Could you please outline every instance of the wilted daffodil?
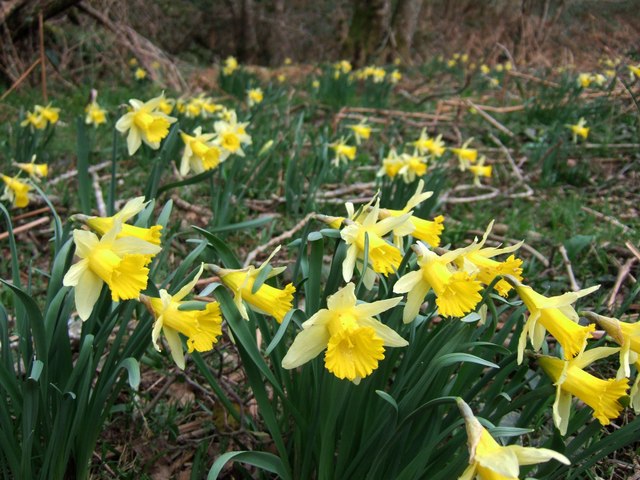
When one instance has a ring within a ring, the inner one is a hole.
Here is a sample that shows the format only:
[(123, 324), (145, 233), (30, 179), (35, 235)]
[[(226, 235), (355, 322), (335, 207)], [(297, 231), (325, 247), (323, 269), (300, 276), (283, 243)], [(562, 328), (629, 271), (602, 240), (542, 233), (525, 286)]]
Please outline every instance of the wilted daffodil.
[(27, 206), (29, 202), (29, 196), (28, 194), (32, 187), (28, 184), (21, 181), (17, 178), (13, 178), (5, 175), (0, 174), (0, 177), (5, 184), (4, 192), (0, 200), (7, 200), (12, 202), (13, 206), (19, 208), (23, 208)]
[[(393, 230), (394, 238), (394, 243), (398, 248), (402, 248), (402, 238), (407, 235), (411, 235), (415, 238), (423, 241), (433, 247), (439, 246), (440, 242), (440, 236), (444, 228), (443, 224), (444, 216), (438, 216), (432, 221), (425, 220), (412, 215), (407, 223), (412, 226), (409, 232), (405, 234), (405, 224), (400, 225), (398, 230)], [(381, 219), (390, 216), (398, 217), (411, 212), (421, 203), (432, 196), (433, 192), (423, 192), (424, 185), (424, 181), (420, 179), (415, 193), (407, 202), (405, 206), (402, 210), (382, 209), (380, 212)]]
[(110, 217), (105, 217), (87, 216), (79, 214), (72, 217), (76, 220), (84, 223), (100, 235), (104, 235), (109, 231), (113, 229), (115, 224), (119, 222), (122, 224), (116, 238), (131, 237), (136, 237), (158, 246), (161, 244), (162, 226), (157, 225), (147, 228), (130, 225), (125, 223), (143, 210), (148, 203), (144, 201), (144, 197), (140, 196), (129, 200), (119, 212)]
[(104, 282), (108, 285), (113, 301), (136, 299), (142, 290), (146, 288), (149, 270), (146, 266), (150, 258), (161, 250), (159, 246), (136, 237), (126, 236), (118, 238), (122, 227), (121, 221), (117, 220), (111, 229), (99, 239), (95, 233), (77, 229), (73, 231), (73, 236), (76, 247), (76, 255), (81, 259), (69, 269), (63, 280), (63, 285), (75, 287), (75, 302), (78, 314), (83, 321), (88, 319), (99, 296)]
[(192, 170), (198, 174), (216, 167), (229, 156), (229, 151), (220, 147), (219, 141), (214, 133), (208, 134), (202, 134), (202, 127), (197, 127), (194, 131), (192, 136), (181, 131), (181, 137), (185, 145), (184, 153), (183, 153), (180, 166), (180, 175), (185, 176)]
[(588, 338), (592, 336), (591, 332), (595, 331), (595, 325), (582, 326), (578, 325), (579, 316), (572, 306), (578, 299), (591, 293), (598, 289), (599, 285), (575, 292), (568, 292), (562, 295), (553, 297), (546, 297), (536, 292), (530, 287), (523, 285), (518, 281), (510, 277), (506, 277), (516, 288), (517, 293), (529, 310), (530, 314), (523, 328), (518, 345), (518, 363), (522, 363), (527, 336), (531, 339), (532, 345), (535, 351), (539, 351), (546, 336), (546, 331), (550, 332), (563, 348), (565, 360), (568, 360), (583, 352), (586, 347)]
[[(249, 319), (248, 312), (243, 302), (249, 304), (254, 311), (274, 317), (278, 323), (281, 323), (287, 313), (292, 309), (293, 297), (296, 288), (291, 283), (286, 285), (284, 289), (278, 289), (263, 282), (255, 292), (254, 286), (255, 281), (262, 270), (266, 268), (273, 256), (280, 250), (279, 246), (259, 268), (252, 266), (242, 269), (227, 269), (212, 265), (208, 266), (234, 294), (234, 302), (242, 317), (247, 320)], [(283, 272), (287, 267), (277, 267), (270, 271), (266, 278), (271, 278)]]
[(577, 141), (577, 137), (579, 136), (586, 140), (589, 134), (589, 127), (586, 126), (586, 120), (581, 117), (577, 124), (571, 125), (566, 125), (572, 132), (572, 139), (575, 144)]
[[(615, 318), (608, 317), (590, 312), (581, 312), (587, 319), (597, 322), (617, 344), (621, 345), (620, 352), (620, 366), (616, 376), (619, 379), (631, 376), (630, 364), (635, 364), (637, 372), (640, 372), (640, 322), (630, 323), (621, 321)], [(636, 379), (631, 390), (631, 404), (636, 413), (640, 413), (640, 374), (636, 372)]]
[[(522, 260), (510, 255), (505, 261), (500, 262), (492, 258), (500, 255), (514, 252), (520, 248), (524, 242), (521, 241), (514, 245), (502, 248), (492, 247), (483, 248), (490, 233), (493, 226), (493, 220), (487, 228), (481, 241), (471, 248), (465, 253), (457, 258), (455, 262), (460, 269), (476, 275), (476, 279), (486, 286), (490, 285), (497, 276), (509, 275), (514, 279), (518, 281), (522, 281)], [(504, 279), (500, 279), (494, 286), (495, 290), (503, 297), (507, 297), (509, 292), (512, 288), (511, 284)]]
[(468, 252), (475, 244), (468, 247), (447, 252), (441, 256), (429, 250), (422, 242), (418, 242), (412, 247), (418, 257), (418, 270), (410, 272), (399, 279), (394, 286), (394, 293), (408, 293), (403, 318), (404, 323), (410, 323), (417, 317), (421, 305), (427, 293), (432, 289), (436, 296), (436, 303), (440, 315), (447, 317), (461, 317), (473, 310), (483, 297), (479, 293), (482, 288), (480, 281), (467, 272), (455, 269), (452, 263), (460, 256)]
[(371, 374), (378, 366), (379, 361), (384, 359), (384, 347), (403, 347), (409, 344), (393, 330), (373, 317), (396, 306), (401, 301), (400, 297), (383, 300), (371, 303), (357, 303), (354, 283), (350, 283), (327, 298), (327, 309), (321, 309), (305, 322), (282, 362), (282, 368), (293, 369), (311, 360), (325, 350), (325, 367), (339, 379), (347, 379), (355, 383)]
[(332, 161), (332, 165), (338, 166), (342, 162), (347, 163), (354, 160), (356, 156), (357, 150), (356, 146), (351, 146), (347, 144), (345, 139), (341, 138), (340, 140), (333, 143), (329, 146), (334, 150), (335, 157)]
[(252, 138), (246, 133), (246, 128), (249, 122), (238, 123), (236, 113), (235, 111), (230, 111), (226, 121), (222, 120), (216, 121), (214, 124), (215, 131), (218, 135), (220, 142), (220, 146), (231, 153), (244, 157), (243, 145), (252, 145)]
[(349, 125), (348, 128), (352, 130), (354, 133), (357, 145), (360, 145), (363, 140), (369, 140), (372, 130), (371, 126), (367, 124), (365, 120), (363, 120), (359, 123), (354, 125)]
[(531, 465), (548, 461), (554, 459), (569, 466), (570, 461), (563, 455), (552, 450), (543, 448), (525, 447), (517, 445), (502, 446), (494, 439), (473, 414), (470, 408), (460, 397), (455, 400), (464, 419), (467, 433), (469, 453), (469, 465), (458, 480), (518, 480), (520, 466)]
[(412, 142), (412, 144), (421, 155), (427, 154), (431, 155), (436, 158), (441, 157), (444, 153), (446, 149), (442, 140), (442, 135), (439, 135), (435, 138), (429, 137), (425, 129), (423, 129), (418, 139)]
[(557, 388), (556, 397), (553, 407), (554, 423), (562, 435), (566, 435), (570, 413), (572, 396), (575, 396), (594, 410), (593, 416), (603, 425), (608, 425), (610, 420), (618, 417), (623, 408), (618, 400), (627, 394), (628, 382), (627, 378), (602, 380), (583, 370), (592, 363), (619, 352), (619, 348), (599, 347), (584, 352), (569, 361), (549, 356), (541, 356), (538, 361), (545, 372), (552, 380)]
[(221, 334), (221, 325), (222, 319), (219, 305), (216, 301), (206, 303), (204, 309), (197, 310), (183, 309), (183, 299), (193, 290), (203, 271), (204, 265), (202, 265), (192, 281), (183, 287), (172, 297), (164, 288), (159, 291), (160, 297), (147, 297), (141, 294), (140, 299), (151, 311), (155, 319), (152, 334), (152, 339), (155, 349), (160, 351), (159, 337), (162, 330), (169, 346), (172, 357), (178, 367), (184, 370), (185, 362), (182, 344), (179, 334), (183, 334), (187, 339), (187, 348), (189, 353), (194, 351), (203, 352), (211, 350)]
[(15, 163), (14, 165), (24, 172), (27, 173), (32, 180), (37, 181), (48, 175), (48, 164), (39, 164), (35, 163), (36, 155), (34, 154), (32, 158), (30, 163)]
[(128, 132), (127, 141), (128, 152), (131, 156), (137, 151), (143, 142), (154, 150), (159, 148), (161, 140), (165, 138), (169, 132), (170, 125), (176, 121), (176, 118), (168, 116), (158, 110), (160, 104), (163, 100), (163, 94), (144, 103), (133, 98), (129, 102), (132, 108), (117, 121), (115, 127), (119, 132), (124, 133)]
[(255, 105), (259, 104), (263, 101), (264, 97), (264, 95), (262, 89), (258, 88), (255, 88), (247, 90), (248, 104), (251, 107)]
[[(391, 216), (379, 221), (379, 198), (373, 207), (356, 218), (351, 214), (351, 220), (344, 220), (345, 226), (340, 233), (342, 238), (348, 246), (346, 257), (342, 266), (343, 279), (348, 283), (351, 279), (357, 262), (364, 262), (366, 245), (368, 242), (368, 265), (360, 265), (359, 268), (364, 276), (363, 283), (367, 289), (372, 289), (377, 273), (387, 276), (396, 271), (402, 259), (402, 254), (398, 248), (387, 241), (382, 237), (410, 220), (411, 212), (396, 217)], [(408, 233), (411, 233), (411, 226), (409, 225)]]
[(98, 103), (94, 100), (85, 107), (85, 123), (88, 125), (92, 125), (96, 127), (106, 122), (106, 110), (100, 107)]
[(458, 156), (460, 170), (463, 171), (467, 169), (471, 164), (476, 162), (478, 155), (477, 149), (469, 148), (469, 144), (473, 141), (473, 138), (469, 138), (460, 148), (450, 148), (451, 152), (452, 152)]

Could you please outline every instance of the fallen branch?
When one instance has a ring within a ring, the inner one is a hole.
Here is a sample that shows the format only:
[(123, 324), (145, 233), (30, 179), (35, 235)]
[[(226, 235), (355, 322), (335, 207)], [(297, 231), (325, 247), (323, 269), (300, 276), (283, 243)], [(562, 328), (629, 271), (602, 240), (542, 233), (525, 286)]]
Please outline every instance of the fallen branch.
[[(20, 233), (26, 232), (36, 227), (50, 222), (50, 217), (43, 217), (18, 227), (13, 228), (13, 234), (16, 235)], [(2, 232), (0, 235), (0, 241), (5, 239), (9, 237), (9, 232)]]
[(465, 100), (465, 104), (469, 107), (474, 108), (479, 115), (488, 122), (496, 128), (512, 138), (516, 135), (509, 129), (483, 110), (481, 107), (475, 104), (470, 100)]
[(569, 279), (571, 288), (575, 293), (581, 289), (579, 285), (576, 280), (572, 267), (571, 261), (568, 257), (568, 253), (564, 245), (560, 245), (558, 249), (563, 260)]
[(597, 211), (585, 206), (581, 206), (581, 210), (582, 210), (598, 218), (606, 221), (622, 229), (624, 233), (626, 233), (631, 230), (628, 226), (623, 224), (615, 218), (601, 213)]

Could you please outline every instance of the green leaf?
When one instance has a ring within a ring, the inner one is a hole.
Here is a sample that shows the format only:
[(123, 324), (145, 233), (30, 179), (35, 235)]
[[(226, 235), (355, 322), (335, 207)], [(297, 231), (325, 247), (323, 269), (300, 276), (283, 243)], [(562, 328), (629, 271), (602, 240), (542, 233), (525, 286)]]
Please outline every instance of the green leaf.
[(393, 397), (389, 394), (388, 393), (381, 390), (377, 390), (374, 392), (378, 395), (392, 406), (396, 412), (397, 414), (398, 410), (398, 406), (397, 403)]
[(207, 476), (207, 480), (213, 480), (217, 479), (225, 465), (228, 461), (240, 462), (255, 466), (269, 472), (277, 475), (278, 477), (286, 480), (292, 478), (279, 457), (267, 452), (243, 451), (236, 452), (229, 452), (222, 455), (214, 462)]
[(240, 263), (226, 243), (216, 236), (206, 230), (199, 227), (193, 226), (193, 228), (204, 236), (207, 240), (211, 248), (215, 251), (226, 268), (235, 269), (243, 268)]
[(214, 169), (210, 169), (199, 174), (180, 181), (169, 183), (162, 186), (158, 188), (157, 195), (158, 196), (168, 190), (175, 188), (189, 185), (196, 184), (212, 176), (217, 171)]
[(122, 360), (118, 368), (122, 368), (126, 369), (128, 376), (128, 382), (131, 388), (137, 391), (139, 387), (140, 383), (140, 371), (139, 362), (134, 358), (130, 357)]
[(267, 264), (260, 270), (258, 274), (255, 278), (254, 283), (252, 287), (252, 294), (255, 295), (262, 286), (267, 279), (269, 275), (273, 269), (271, 265)]
[(259, 227), (268, 223), (277, 218), (273, 216), (266, 216), (233, 224), (229, 224), (213, 228), (208, 232), (212, 233), (219, 233)]
[(267, 348), (265, 352), (265, 356), (269, 356), (276, 347), (280, 342), (286, 332), (288, 326), (294, 316), (302, 317), (298, 320), (303, 323), (306, 319), (306, 317), (302, 311), (297, 309), (292, 309), (284, 317), (282, 322), (279, 326), (277, 331)]

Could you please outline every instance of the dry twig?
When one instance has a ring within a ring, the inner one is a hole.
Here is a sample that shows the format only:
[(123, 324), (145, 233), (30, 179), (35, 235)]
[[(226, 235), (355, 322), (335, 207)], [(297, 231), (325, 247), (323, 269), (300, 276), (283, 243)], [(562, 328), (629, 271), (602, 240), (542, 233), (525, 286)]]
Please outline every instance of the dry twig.
[(615, 302), (616, 297), (619, 291), (624, 280), (628, 276), (633, 265), (638, 259), (634, 257), (631, 257), (620, 267), (613, 287), (609, 298), (607, 303), (607, 307), (611, 310)]
[(568, 253), (564, 245), (560, 245), (558, 249), (560, 254), (561, 255), (569, 278), (570, 284), (572, 291), (576, 292), (581, 289), (577, 282), (573, 271), (571, 262), (568, 256)]

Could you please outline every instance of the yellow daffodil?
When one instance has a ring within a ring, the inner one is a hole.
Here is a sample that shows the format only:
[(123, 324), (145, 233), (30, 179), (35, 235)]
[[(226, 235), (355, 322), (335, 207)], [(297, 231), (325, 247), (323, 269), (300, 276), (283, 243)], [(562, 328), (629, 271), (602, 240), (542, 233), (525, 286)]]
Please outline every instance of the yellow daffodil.
[(240, 67), (236, 58), (232, 56), (230, 56), (225, 59), (225, 65), (222, 71), (223, 71), (223, 75), (228, 76), (230, 75)]
[(194, 131), (192, 136), (181, 131), (181, 137), (185, 145), (180, 167), (180, 175), (185, 176), (192, 170), (197, 174), (215, 168), (230, 155), (228, 150), (221, 148), (220, 143), (215, 134), (202, 134), (202, 127), (197, 127)]
[(396, 306), (401, 301), (400, 297), (383, 300), (371, 303), (357, 303), (354, 283), (350, 283), (327, 298), (327, 308), (318, 311), (302, 325), (303, 330), (299, 332), (290, 348), (282, 361), (282, 368), (293, 369), (311, 360), (325, 350), (325, 367), (339, 379), (347, 379), (357, 384), (378, 368), (379, 361), (384, 359), (384, 347), (403, 347), (409, 344), (393, 330), (373, 317)]
[(402, 79), (402, 75), (397, 69), (393, 71), (392, 72), (389, 76), (389, 80), (392, 84), (396, 84)]
[(446, 150), (444, 143), (442, 140), (442, 135), (438, 135), (435, 139), (428, 136), (426, 129), (422, 129), (421, 133), (419, 138), (411, 143), (421, 155), (427, 154), (431, 155), (436, 158), (438, 158), (442, 156)]
[(371, 75), (374, 83), (380, 83), (384, 81), (386, 74), (385, 70), (381, 68), (374, 68)]
[(138, 60), (136, 58), (132, 57), (133, 58), (130, 58), (128, 62), (130, 66), (137, 66), (138, 64)]
[(587, 88), (590, 86), (592, 79), (592, 75), (589, 73), (580, 73), (578, 76), (577, 81), (578, 85), (582, 87), (583, 88)]
[(312, 84), (312, 88), (318, 90), (320, 86), (320, 82), (316, 79), (317, 80), (313, 80), (311, 86)]
[(217, 103), (210, 97), (204, 96), (202, 99), (202, 109), (206, 117), (208, 117), (220, 111), (225, 108), (223, 106)]
[(37, 155), (33, 155), (30, 163), (15, 163), (14, 165), (29, 175), (30, 178), (35, 181), (38, 181), (44, 177), (48, 176), (48, 164), (35, 164), (36, 156)]
[[(502, 248), (492, 247), (483, 248), (490, 233), (493, 225), (493, 220), (487, 228), (483, 237), (479, 243), (474, 242), (474, 246), (465, 253), (457, 258), (455, 262), (459, 269), (464, 270), (474, 275), (483, 285), (487, 286), (491, 284), (497, 276), (509, 275), (518, 281), (522, 281), (522, 260), (510, 255), (505, 261), (501, 262), (492, 259), (494, 257), (500, 255), (514, 252), (520, 248), (524, 242), (522, 241), (514, 245)], [(510, 290), (513, 288), (510, 283), (501, 278), (494, 286), (495, 290), (503, 297), (507, 297)]]
[(422, 242), (418, 242), (412, 247), (418, 256), (418, 270), (410, 272), (399, 279), (394, 286), (394, 293), (408, 293), (407, 300), (403, 316), (404, 323), (410, 323), (417, 317), (421, 305), (427, 293), (433, 289), (436, 296), (436, 303), (440, 315), (447, 317), (461, 317), (473, 310), (483, 297), (479, 293), (482, 288), (481, 282), (467, 272), (454, 269), (452, 264), (458, 257), (464, 254), (475, 245), (461, 249), (454, 250), (446, 253), (441, 256), (429, 250)]
[(335, 64), (334, 63), (334, 68), (344, 74), (348, 74), (352, 69), (352, 66), (350, 62), (346, 60), (341, 60), (341, 61)]
[(98, 103), (94, 100), (85, 107), (85, 123), (88, 125), (92, 125), (96, 127), (106, 122), (106, 110), (100, 107)]
[(83, 321), (88, 319), (99, 296), (104, 282), (108, 285), (113, 301), (132, 299), (138, 298), (141, 291), (146, 288), (149, 270), (146, 266), (150, 257), (156, 254), (162, 249), (158, 246), (136, 237), (126, 236), (118, 238), (122, 226), (120, 221), (116, 221), (111, 229), (104, 234), (100, 239), (92, 232), (77, 229), (73, 231), (73, 236), (76, 247), (76, 255), (81, 259), (69, 269), (63, 280), (63, 285), (75, 287), (75, 302), (78, 314)]
[(203, 109), (203, 99), (200, 95), (200, 97), (193, 97), (186, 103), (185, 108), (185, 115), (189, 118), (195, 118), (199, 117), (202, 113)]
[(462, 171), (466, 170), (471, 164), (475, 163), (478, 157), (478, 153), (477, 149), (469, 148), (469, 144), (473, 141), (473, 138), (469, 138), (460, 148), (450, 148), (451, 152), (452, 152), (458, 156), (459, 164), (459, 169)]
[(480, 177), (491, 178), (492, 174), (492, 165), (485, 165), (486, 157), (482, 155), (477, 164), (468, 166), (468, 170), (473, 174), (474, 178), (474, 185), (481, 186)]
[(490, 77), (492, 78), (489, 78), (489, 85), (492, 87), (496, 88), (500, 86), (500, 83), (498, 79), (494, 77)]
[(452, 68), (456, 66), (457, 65), (457, 61), (455, 59), (451, 59), (447, 61), (447, 66), (450, 68)]
[(135, 70), (134, 75), (135, 79), (140, 81), (141, 80), (145, 79), (147, 76), (147, 74), (145, 70), (139, 67)]
[(372, 130), (371, 126), (366, 123), (366, 120), (362, 120), (360, 123), (353, 125), (349, 125), (348, 128), (352, 130), (354, 133), (357, 145), (361, 144), (362, 140), (369, 140)]
[(543, 448), (525, 447), (517, 445), (502, 446), (494, 439), (473, 414), (470, 408), (460, 397), (455, 400), (464, 419), (467, 433), (469, 454), (469, 465), (458, 480), (518, 480), (521, 466), (531, 465), (548, 461), (553, 459), (567, 465), (571, 462), (563, 455), (552, 450)]
[(11, 202), (15, 208), (23, 208), (27, 206), (29, 202), (29, 196), (28, 194), (32, 187), (26, 183), (22, 182), (18, 178), (14, 178), (0, 174), (0, 178), (5, 182), (5, 190), (0, 200), (7, 200)]
[(121, 226), (116, 238), (131, 237), (136, 237), (157, 246), (161, 245), (162, 225), (155, 225), (149, 228), (140, 227), (131, 225), (125, 223), (141, 212), (149, 202), (145, 202), (143, 195), (132, 199), (127, 202), (121, 210), (114, 215), (109, 217), (103, 217), (76, 215), (73, 218), (84, 223), (101, 236), (113, 229), (116, 223), (120, 223)]
[(581, 117), (577, 124), (571, 125), (566, 125), (572, 132), (572, 139), (575, 144), (577, 141), (577, 137), (579, 136), (586, 140), (589, 134), (589, 127), (586, 126), (586, 120)]
[(263, 101), (264, 95), (262, 89), (258, 88), (255, 88), (247, 90), (248, 104), (251, 107), (255, 105), (259, 104)]
[(480, 72), (481, 70), (482, 74), (487, 75), (489, 74), (491, 70), (489, 66), (485, 64), (482, 64), (480, 67)]
[(288, 57), (287, 56), (284, 60), (284, 65), (291, 65), (292, 63), (292, 59)]
[(601, 87), (606, 83), (607, 79), (608, 78), (604, 75), (599, 73), (597, 74), (592, 75), (592, 80), (597, 86)]
[(238, 123), (236, 113), (235, 111), (230, 111), (226, 120), (219, 120), (214, 123), (214, 130), (218, 135), (221, 147), (231, 153), (244, 157), (245, 154), (242, 148), (243, 145), (252, 145), (252, 138), (246, 133), (246, 129), (248, 122), (242, 123)]
[(276, 78), (279, 84), (280, 83), (284, 83), (286, 80), (286, 76), (283, 74), (278, 74)]
[(398, 228), (401, 224), (408, 223), (411, 216), (410, 212), (397, 217), (390, 216), (379, 221), (379, 198), (373, 207), (355, 219), (352, 213), (349, 220), (345, 220), (345, 226), (340, 233), (342, 238), (348, 246), (346, 257), (342, 266), (343, 277), (346, 283), (351, 280), (357, 261), (364, 262), (365, 250), (365, 238), (368, 238), (368, 265), (362, 265), (364, 279), (363, 283), (367, 289), (372, 289), (377, 273), (387, 276), (397, 270), (402, 259), (402, 254), (398, 248), (382, 238), (391, 231)]
[(386, 175), (391, 178), (395, 178), (400, 170), (405, 164), (397, 153), (395, 149), (392, 148), (389, 153), (387, 157), (383, 160), (383, 164), (377, 175), (380, 176)]
[(345, 139), (341, 138), (340, 140), (333, 143), (329, 146), (335, 151), (335, 157), (332, 161), (332, 165), (338, 166), (342, 162), (347, 163), (354, 160), (356, 156), (357, 150), (356, 146), (351, 146), (347, 144)]
[(48, 123), (45, 118), (38, 114), (34, 112), (27, 112), (24, 120), (19, 124), (23, 127), (31, 126), (32, 127), (39, 130), (42, 130), (46, 128)]
[(595, 331), (595, 325), (583, 326), (578, 325), (579, 316), (572, 306), (578, 299), (591, 293), (598, 289), (600, 285), (574, 292), (568, 292), (562, 295), (553, 297), (546, 297), (536, 292), (530, 287), (521, 284), (517, 280), (507, 277), (510, 282), (514, 285), (519, 296), (526, 306), (530, 313), (520, 337), (518, 347), (518, 363), (522, 363), (527, 336), (531, 339), (532, 345), (535, 351), (539, 351), (546, 336), (546, 331), (550, 332), (563, 348), (565, 359), (569, 360), (585, 350), (587, 343), (587, 339), (592, 336), (591, 332)]
[(629, 64), (628, 68), (630, 72), (632, 79), (640, 78), (640, 64), (639, 64), (635, 66)]
[(161, 140), (168, 136), (170, 125), (177, 120), (157, 110), (163, 99), (163, 94), (144, 103), (135, 99), (130, 99), (131, 111), (123, 115), (117, 122), (115, 127), (119, 132), (124, 133), (128, 132), (127, 141), (128, 152), (131, 156), (138, 150), (143, 142), (154, 150), (159, 148)]
[[(272, 316), (280, 324), (285, 316), (292, 309), (293, 295), (296, 289), (291, 283), (286, 285), (284, 289), (278, 289), (264, 283), (254, 292), (254, 285), (256, 278), (280, 249), (279, 246), (259, 268), (252, 266), (242, 269), (226, 269), (213, 265), (208, 266), (220, 277), (223, 284), (234, 292), (234, 302), (242, 317), (247, 320), (249, 319), (248, 312), (243, 302), (249, 304), (252, 309), (260, 313)], [(287, 267), (277, 267), (270, 271), (267, 278), (271, 278), (283, 272)]]
[(45, 119), (49, 124), (53, 125), (57, 123), (59, 119), (59, 115), (60, 109), (51, 107), (51, 103), (45, 106), (35, 105), (35, 113)]
[[(440, 242), (440, 236), (444, 228), (443, 224), (444, 216), (438, 216), (432, 221), (425, 220), (421, 218), (411, 215), (409, 221), (393, 230), (394, 240), (394, 244), (400, 249), (403, 247), (402, 238), (407, 235), (411, 235), (415, 238), (423, 241), (433, 247), (439, 246)], [(424, 181), (420, 180), (414, 194), (407, 202), (404, 208), (400, 210), (386, 209), (379, 210), (381, 218), (385, 218), (389, 216), (398, 217), (407, 213), (410, 213), (421, 203), (432, 196), (433, 192), (423, 192), (424, 185)], [(407, 223), (412, 227), (407, 233), (406, 229)]]
[(568, 361), (553, 357), (545, 356), (540, 357), (538, 361), (545, 372), (552, 380), (556, 386), (556, 397), (553, 407), (554, 423), (562, 435), (566, 435), (570, 413), (572, 396), (575, 396), (594, 410), (593, 416), (603, 425), (608, 425), (610, 420), (618, 417), (623, 408), (618, 400), (627, 394), (628, 382), (627, 378), (602, 380), (583, 370), (588, 366), (598, 360), (619, 352), (619, 348), (600, 347), (591, 349)]
[(159, 337), (162, 330), (167, 341), (173, 360), (180, 369), (185, 369), (185, 361), (183, 349), (179, 334), (183, 334), (187, 339), (187, 348), (189, 353), (194, 351), (203, 352), (211, 350), (222, 333), (221, 326), (222, 320), (219, 304), (215, 302), (208, 302), (203, 310), (188, 310), (180, 308), (184, 305), (183, 299), (193, 290), (203, 271), (204, 264), (200, 268), (192, 281), (183, 287), (172, 297), (164, 288), (159, 291), (160, 297), (147, 297), (142, 294), (140, 299), (151, 311), (155, 319), (152, 332), (152, 341), (156, 350), (160, 351)]
[(176, 104), (176, 100), (171, 98), (166, 98), (162, 96), (157, 108), (163, 113), (167, 115), (171, 114)]
[[(620, 367), (617, 373), (617, 379), (628, 377), (631, 375), (630, 364), (635, 364), (637, 372), (640, 372), (640, 322), (630, 323), (621, 321), (615, 318), (608, 317), (589, 312), (580, 313), (590, 320), (598, 323), (617, 344), (621, 346), (620, 351)], [(631, 404), (636, 414), (640, 412), (640, 374), (636, 372), (636, 379), (632, 387), (630, 395), (631, 399)]]
[(399, 156), (403, 164), (397, 173), (403, 178), (404, 183), (413, 183), (417, 177), (421, 177), (425, 175), (427, 170), (427, 158), (415, 152), (412, 154), (404, 153)]

